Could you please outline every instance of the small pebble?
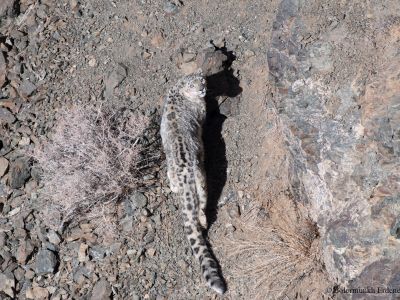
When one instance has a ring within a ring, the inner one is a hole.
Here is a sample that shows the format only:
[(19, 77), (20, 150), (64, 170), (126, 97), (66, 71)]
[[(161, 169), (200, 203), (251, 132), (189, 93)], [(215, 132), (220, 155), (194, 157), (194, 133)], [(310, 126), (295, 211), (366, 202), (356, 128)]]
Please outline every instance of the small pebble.
[(97, 62), (95, 58), (91, 58), (88, 63), (90, 67), (95, 67), (97, 64)]
[(154, 248), (150, 248), (145, 252), (149, 255), (147, 256), (153, 257), (155, 255), (156, 251)]

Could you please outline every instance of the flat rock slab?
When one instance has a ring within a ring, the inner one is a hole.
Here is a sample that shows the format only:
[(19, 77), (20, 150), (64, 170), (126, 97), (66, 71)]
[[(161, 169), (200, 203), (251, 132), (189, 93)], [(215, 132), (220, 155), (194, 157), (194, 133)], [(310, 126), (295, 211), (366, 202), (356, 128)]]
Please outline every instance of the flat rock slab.
[(45, 274), (54, 273), (55, 270), (58, 262), (57, 256), (51, 251), (46, 249), (41, 249), (36, 256), (35, 271), (38, 274)]
[(30, 167), (28, 159), (20, 158), (11, 163), (10, 174), (10, 186), (15, 189), (22, 188), (25, 183), (30, 176)]

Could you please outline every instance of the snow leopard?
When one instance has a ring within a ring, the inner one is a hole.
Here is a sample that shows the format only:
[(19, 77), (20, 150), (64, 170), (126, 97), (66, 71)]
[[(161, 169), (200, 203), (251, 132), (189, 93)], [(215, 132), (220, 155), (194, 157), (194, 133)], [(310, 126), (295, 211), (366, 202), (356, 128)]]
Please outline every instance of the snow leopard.
[(207, 191), (204, 164), (204, 148), (202, 138), (202, 131), (206, 116), (206, 81), (203, 73), (199, 70), (193, 74), (182, 77), (168, 92), (164, 100), (160, 131), (164, 151), (166, 156), (167, 172), (171, 191), (176, 194), (180, 199), (184, 221), (184, 228), (193, 253), (200, 263), (202, 275), (206, 281), (208, 286), (222, 295), (226, 290), (225, 282), (219, 271), (219, 266), (212, 254), (203, 233), (207, 230), (206, 208), (207, 204)]

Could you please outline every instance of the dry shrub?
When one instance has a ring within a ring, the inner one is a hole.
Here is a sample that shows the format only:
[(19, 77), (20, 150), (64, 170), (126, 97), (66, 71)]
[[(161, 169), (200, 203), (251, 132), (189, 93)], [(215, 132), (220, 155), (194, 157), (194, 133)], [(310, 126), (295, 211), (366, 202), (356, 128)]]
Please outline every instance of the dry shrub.
[(264, 209), (259, 207), (254, 207), (242, 216), (237, 227), (241, 229), (237, 231), (233, 237), (227, 241), (229, 260), (240, 263), (235, 264), (234, 277), (241, 278), (246, 277), (249, 291), (255, 299), (292, 299), (292, 297), (301, 297), (298, 299), (322, 299), (321, 294), (325, 289), (325, 283), (317, 287), (312, 281), (324, 277), (323, 264), (320, 259), (320, 249), (317, 229), (313, 223), (307, 219), (299, 209), (299, 205), (294, 206), (288, 199), (284, 197), (276, 201), (277, 205), (268, 208), (268, 215)]
[(144, 167), (143, 162), (143, 149), (140, 142), (142, 134), (149, 124), (148, 118), (129, 110), (123, 109), (116, 110), (111, 107), (75, 105), (68, 109), (64, 109), (60, 112), (51, 138), (35, 149), (33, 155), (43, 170), (42, 179), (44, 186), (42, 190), (42, 197), (45, 201), (42, 210), (45, 223), (55, 229), (63, 228), (65, 224), (75, 224), (83, 218), (95, 220), (104, 226), (113, 226), (108, 217), (113, 210), (116, 202), (138, 186), (141, 182), (141, 171)]

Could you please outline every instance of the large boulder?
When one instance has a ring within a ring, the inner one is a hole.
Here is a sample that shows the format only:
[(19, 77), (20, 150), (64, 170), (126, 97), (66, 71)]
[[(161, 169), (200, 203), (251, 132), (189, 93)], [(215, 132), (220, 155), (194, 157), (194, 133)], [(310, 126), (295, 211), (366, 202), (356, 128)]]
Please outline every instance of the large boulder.
[[(270, 101), (287, 129), (286, 138), (291, 155), (291, 181), (296, 200), (309, 207), (310, 217), (317, 223), (322, 240), (323, 256), (328, 274), (340, 285), (346, 287), (371, 284), (374, 274), (380, 274), (381, 282), (375, 282), (381, 286), (398, 285), (400, 265), (398, 258), (400, 247), (400, 140), (400, 58), (397, 54), (400, 34), (400, 21), (390, 16), (396, 12), (381, 8), (381, 4), (377, 3), (365, 14), (357, 14), (355, 3), (343, 8), (344, 19), (332, 17), (331, 24), (323, 23), (324, 11), (318, 16), (309, 14), (306, 2), (295, 0), (282, 0), (273, 26), (272, 43), (267, 55), (271, 78), (276, 85), (276, 92)], [(353, 30), (355, 19), (366, 25), (361, 31)]]

